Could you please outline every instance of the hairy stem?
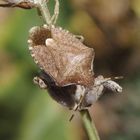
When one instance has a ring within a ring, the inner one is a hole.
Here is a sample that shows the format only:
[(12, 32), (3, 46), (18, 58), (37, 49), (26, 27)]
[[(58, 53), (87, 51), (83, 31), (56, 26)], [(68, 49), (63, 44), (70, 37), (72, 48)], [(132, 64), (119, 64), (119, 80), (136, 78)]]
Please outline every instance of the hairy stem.
[(84, 126), (89, 138), (89, 140), (100, 140), (97, 130), (94, 123), (91, 118), (89, 113), (88, 110), (83, 110), (79, 112), (81, 113), (79, 114), (81, 114)]
[(51, 19), (51, 17), (47, 4), (48, 1), (42, 0), (38, 0), (38, 9), (39, 9), (44, 20), (45, 20), (46, 24), (50, 25)]

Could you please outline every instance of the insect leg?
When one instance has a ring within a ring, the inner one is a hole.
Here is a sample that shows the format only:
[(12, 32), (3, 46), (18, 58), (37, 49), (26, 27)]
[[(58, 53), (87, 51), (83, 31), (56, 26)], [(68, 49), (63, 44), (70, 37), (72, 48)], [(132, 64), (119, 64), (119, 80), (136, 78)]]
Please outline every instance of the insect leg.
[[(80, 107), (84, 98), (84, 96), (82, 94), (79, 101), (77, 104), (75, 104), (74, 108), (73, 106), (73, 111), (77, 111), (79, 108), (80, 110)], [(75, 114), (75, 112), (71, 115), (71, 116), (69, 120), (70, 122), (72, 120)]]
[(33, 82), (37, 85), (42, 89), (47, 89), (47, 85), (46, 84), (40, 77), (37, 76), (33, 78)]

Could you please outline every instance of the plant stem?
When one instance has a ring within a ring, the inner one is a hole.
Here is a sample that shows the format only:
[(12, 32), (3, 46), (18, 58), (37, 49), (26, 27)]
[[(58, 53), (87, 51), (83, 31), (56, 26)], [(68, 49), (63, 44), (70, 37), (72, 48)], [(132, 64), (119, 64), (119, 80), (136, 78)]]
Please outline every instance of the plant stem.
[(81, 114), (84, 126), (89, 138), (89, 140), (100, 140), (97, 130), (94, 123), (91, 118), (89, 113), (88, 110), (83, 110), (79, 112), (81, 113), (79, 114)]
[(42, 16), (46, 23), (47, 24), (49, 25), (51, 20), (51, 18), (49, 10), (47, 4), (45, 0), (38, 0), (38, 5), (39, 3), (38, 7), (40, 11)]

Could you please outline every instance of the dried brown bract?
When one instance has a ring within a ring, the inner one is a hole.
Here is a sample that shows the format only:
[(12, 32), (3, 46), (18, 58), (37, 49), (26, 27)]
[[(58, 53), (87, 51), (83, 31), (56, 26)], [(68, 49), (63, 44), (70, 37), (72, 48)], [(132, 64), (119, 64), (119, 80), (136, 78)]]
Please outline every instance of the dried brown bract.
[(33, 0), (2, 0), (5, 2), (1, 4), (0, 3), (0, 7), (17, 7), (26, 9), (30, 9), (36, 6), (35, 5), (35, 4)]

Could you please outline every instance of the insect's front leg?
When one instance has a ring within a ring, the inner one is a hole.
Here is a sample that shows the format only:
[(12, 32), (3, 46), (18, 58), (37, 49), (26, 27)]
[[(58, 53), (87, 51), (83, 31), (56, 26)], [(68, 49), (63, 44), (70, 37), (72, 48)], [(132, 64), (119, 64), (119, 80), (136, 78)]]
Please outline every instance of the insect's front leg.
[(42, 89), (47, 89), (47, 85), (46, 84), (40, 77), (37, 76), (33, 78), (33, 82), (37, 85)]

